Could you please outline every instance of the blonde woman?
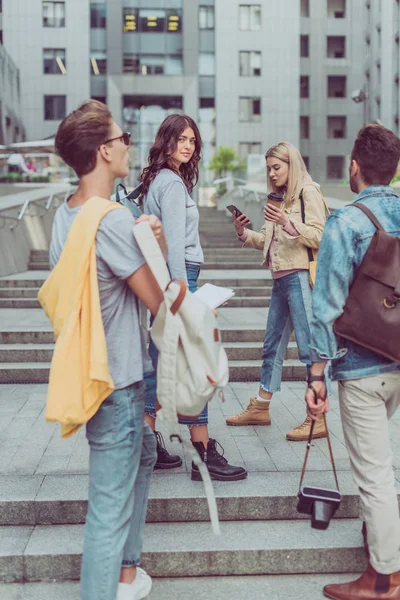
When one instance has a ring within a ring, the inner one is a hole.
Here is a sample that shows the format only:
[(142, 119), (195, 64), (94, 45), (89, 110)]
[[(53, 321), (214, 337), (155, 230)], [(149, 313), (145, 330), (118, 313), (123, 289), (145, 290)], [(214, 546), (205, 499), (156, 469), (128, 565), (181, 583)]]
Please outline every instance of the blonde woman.
[[(266, 152), (268, 190), (284, 197), (279, 207), (268, 202), (264, 210), (265, 222), (259, 233), (248, 229), (249, 220), (244, 213), (240, 216), (234, 215), (233, 223), (239, 240), (243, 242), (244, 247), (256, 248), (263, 251), (263, 265), (271, 270), (273, 278), (273, 287), (263, 348), (259, 393), (250, 400), (248, 407), (240, 414), (230, 417), (226, 421), (228, 425), (270, 425), (270, 402), (274, 392), (280, 391), (283, 361), (292, 331), (295, 331), (300, 360), (309, 367), (311, 363), (309, 351), (310, 333), (310, 322), (312, 314), (311, 289), (309, 281), (309, 256), (307, 248), (311, 248), (316, 257), (321, 240), (326, 217), (324, 201), (318, 186), (313, 183), (299, 151), (288, 142), (281, 142)], [(308, 416), (305, 422), (295, 428), (287, 434), (287, 440), (302, 441), (308, 438), (311, 422)], [(322, 420), (317, 422), (314, 432), (314, 437), (326, 437), (325, 427)], [(304, 208), (304, 220), (302, 216), (302, 197)]]

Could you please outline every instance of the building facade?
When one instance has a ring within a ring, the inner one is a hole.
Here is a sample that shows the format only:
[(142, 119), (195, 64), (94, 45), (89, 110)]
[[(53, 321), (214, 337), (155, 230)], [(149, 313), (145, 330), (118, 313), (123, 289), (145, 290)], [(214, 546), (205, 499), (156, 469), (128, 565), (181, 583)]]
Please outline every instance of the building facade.
[(20, 75), (18, 69), (13, 61), (2, 45), (0, 45), (0, 145), (7, 145), (16, 142), (25, 141), (25, 130), (22, 119), (21, 96)]
[(364, 61), (362, 88), (365, 93), (363, 103), (367, 120), (380, 121), (399, 135), (400, 131), (399, 117), (400, 113), (400, 88), (399, 84), (400, 72), (400, 4), (398, 0), (365, 0), (366, 24), (364, 39), (364, 51), (363, 55)]
[[(379, 39), (390, 25), (394, 40), (397, 32), (391, 20), (398, 12), (398, 2), (393, 0), (282, 0), (278, 3), (260, 0), (83, 0), (13, 0), (4, 4), (2, 24), (4, 45), (21, 71), (22, 107), (29, 138), (42, 138), (54, 134), (62, 117), (90, 96), (105, 101), (124, 128), (131, 131), (133, 140), (134, 180), (146, 161), (149, 147), (162, 120), (171, 112), (186, 112), (198, 121), (204, 142), (204, 164), (208, 164), (217, 146), (231, 146), (244, 161), (250, 155), (262, 155), (269, 146), (284, 139), (300, 147), (313, 176), (317, 181), (340, 180), (346, 176), (347, 159), (355, 134), (366, 119), (366, 106), (352, 101), (352, 92), (381, 84), (380, 103), (370, 109), (370, 118), (379, 118), (392, 127), (399, 108), (391, 105), (391, 125), (384, 115), (389, 111), (386, 88), (390, 73), (396, 90), (396, 50), (392, 47), (390, 66), (386, 67), (389, 51), (380, 45)], [(374, 62), (379, 47), (381, 69), (369, 67), (370, 79), (368, 85), (366, 60)], [(368, 22), (373, 32), (370, 54), (366, 53)], [(379, 5), (391, 7), (380, 13)], [(380, 16), (381, 34), (376, 28)]]

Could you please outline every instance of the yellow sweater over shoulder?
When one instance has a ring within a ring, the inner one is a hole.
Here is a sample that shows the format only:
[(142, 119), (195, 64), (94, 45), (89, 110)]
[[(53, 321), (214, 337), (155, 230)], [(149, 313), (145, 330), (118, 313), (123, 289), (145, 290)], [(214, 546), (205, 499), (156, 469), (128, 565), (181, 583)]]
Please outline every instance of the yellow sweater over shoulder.
[(61, 422), (62, 438), (71, 436), (96, 413), (104, 399), (114, 391), (114, 385), (109, 370), (105, 334), (102, 319), (97, 274), (95, 235), (102, 219), (109, 211), (122, 208), (119, 204), (99, 197), (93, 197), (82, 206), (72, 225), (59, 260), (38, 294), (39, 301), (53, 325), (56, 342), (51, 366), (46, 411), (46, 420)]

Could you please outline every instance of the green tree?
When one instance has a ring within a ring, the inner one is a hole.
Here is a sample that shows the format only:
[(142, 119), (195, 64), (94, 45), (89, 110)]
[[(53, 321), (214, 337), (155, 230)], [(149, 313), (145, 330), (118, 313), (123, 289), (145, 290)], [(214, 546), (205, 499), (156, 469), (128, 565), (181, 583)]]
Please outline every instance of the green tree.
[(216, 177), (226, 177), (229, 172), (234, 172), (244, 168), (245, 164), (241, 162), (233, 149), (229, 147), (220, 146), (214, 155), (209, 165), (209, 169), (213, 171)]

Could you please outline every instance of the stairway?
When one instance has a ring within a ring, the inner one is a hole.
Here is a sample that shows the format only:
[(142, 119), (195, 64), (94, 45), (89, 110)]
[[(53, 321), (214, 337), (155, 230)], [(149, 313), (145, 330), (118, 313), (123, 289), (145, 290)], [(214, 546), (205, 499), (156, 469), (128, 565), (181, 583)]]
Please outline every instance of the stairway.
[[(247, 480), (235, 483), (215, 482), (214, 486), (222, 525), (222, 536), (217, 538), (212, 535), (203, 487), (189, 479), (184, 463), (180, 472), (155, 473), (152, 482), (142, 565), (157, 579), (152, 597), (162, 600), (185, 598), (226, 600), (301, 599), (316, 600), (322, 598), (322, 585), (339, 579), (335, 574), (362, 572), (366, 563), (362, 548), (361, 527), (358, 518), (358, 495), (349, 472), (341, 471), (339, 475), (343, 496), (342, 507), (326, 532), (312, 530), (305, 516), (296, 513), (296, 494), (300, 473), (260, 467), (260, 472), (250, 472)], [(68, 474), (55, 473), (0, 477), (0, 583), (26, 582), (30, 599), (79, 600), (78, 584), (83, 530), (87, 501), (87, 473)], [(267, 317), (272, 282), (268, 271), (259, 269), (261, 252), (240, 248), (229, 218), (213, 209), (201, 209), (201, 234), (207, 265), (202, 271), (201, 283), (210, 282), (234, 288), (237, 294), (220, 312), (222, 339), (229, 357), (231, 382), (258, 382), (264, 326), (253, 325), (252, 317), (257, 311)], [(0, 307), (21, 316), (21, 325), (9, 327), (3, 322), (0, 331), (0, 383), (11, 392), (26, 388), (14, 384), (47, 383), (53, 346), (52, 330), (38, 310), (35, 298), (49, 264), (43, 252), (32, 252), (29, 273), (0, 280)], [(296, 343), (293, 337), (287, 350), (283, 371), (284, 381), (304, 381), (306, 368), (299, 361)], [(271, 455), (281, 452), (280, 442), (269, 426), (242, 438), (250, 453), (255, 452), (260, 439), (264, 439)], [(312, 472), (312, 484), (325, 487), (331, 476), (322, 469)], [(218, 422), (218, 435), (246, 436), (249, 428), (234, 428), (236, 432), (228, 431), (224, 423)], [(0, 586), (1, 600), (14, 600), (16, 587)], [(300, 455), (304, 450), (304, 444), (294, 450)], [(297, 574), (313, 574), (310, 579)], [(43, 423), (43, 430), (50, 425)]]

